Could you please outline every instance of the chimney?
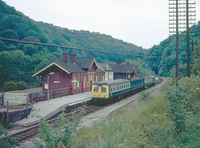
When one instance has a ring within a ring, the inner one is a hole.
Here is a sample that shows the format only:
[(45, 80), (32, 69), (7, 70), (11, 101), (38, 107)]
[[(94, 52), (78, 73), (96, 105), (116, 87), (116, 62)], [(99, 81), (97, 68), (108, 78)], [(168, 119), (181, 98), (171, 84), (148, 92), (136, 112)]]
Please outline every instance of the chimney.
[(121, 61), (119, 59), (117, 62), (118, 70), (120, 70)]
[(68, 52), (69, 51), (65, 50), (63, 52), (63, 62), (67, 63), (68, 61)]
[(72, 52), (71, 55), (71, 61), (72, 63), (76, 63), (76, 52)]

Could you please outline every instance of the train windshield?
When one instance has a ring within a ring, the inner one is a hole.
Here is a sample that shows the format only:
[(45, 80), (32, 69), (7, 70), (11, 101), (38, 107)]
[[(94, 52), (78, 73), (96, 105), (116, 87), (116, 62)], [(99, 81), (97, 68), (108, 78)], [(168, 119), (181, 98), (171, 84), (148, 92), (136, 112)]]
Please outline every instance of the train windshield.
[(98, 92), (98, 87), (94, 87), (93, 92)]
[(106, 92), (106, 87), (101, 87), (101, 92)]

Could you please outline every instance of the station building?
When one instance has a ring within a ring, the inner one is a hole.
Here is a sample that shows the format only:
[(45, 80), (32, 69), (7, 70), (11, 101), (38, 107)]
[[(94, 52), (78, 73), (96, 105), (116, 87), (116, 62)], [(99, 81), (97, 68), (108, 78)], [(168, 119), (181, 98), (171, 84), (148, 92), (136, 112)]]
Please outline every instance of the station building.
[(130, 78), (135, 77), (138, 72), (139, 74), (139, 70), (137, 66), (133, 66), (128, 63), (126, 65), (122, 65), (120, 60), (116, 62), (118, 63), (110, 64), (107, 61), (103, 63), (97, 63), (96, 60), (89, 55), (86, 57), (76, 57), (76, 53), (74, 52), (71, 53), (71, 57), (70, 59), (68, 51), (64, 50), (63, 52), (63, 56), (52, 59), (49, 64), (34, 74), (32, 77), (37, 76), (41, 76), (42, 82), (42, 90), (45, 91), (57, 90), (67, 88), (67, 93), (68, 95), (73, 94), (84, 92), (91, 91), (93, 82), (117, 79), (119, 79)]
[(48, 89), (51, 90), (61, 89), (64, 88), (68, 88), (68, 94), (72, 94), (84, 92), (89, 91), (92, 89), (92, 83), (97, 81), (101, 81), (105, 80), (105, 73), (102, 69), (98, 67), (96, 60), (89, 55), (86, 57), (76, 57), (76, 53), (74, 52), (71, 53), (71, 59), (69, 59), (69, 55), (68, 51), (63, 51), (63, 57), (59, 57), (55, 58), (46, 66), (33, 75), (31, 76), (41, 76), (42, 80), (42, 90), (44, 91)]

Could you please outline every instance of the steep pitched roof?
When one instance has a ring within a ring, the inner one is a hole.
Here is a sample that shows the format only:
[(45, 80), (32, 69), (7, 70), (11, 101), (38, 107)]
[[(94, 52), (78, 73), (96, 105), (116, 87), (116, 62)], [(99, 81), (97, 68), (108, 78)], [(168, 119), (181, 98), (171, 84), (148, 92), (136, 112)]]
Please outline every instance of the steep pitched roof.
[(76, 64), (78, 63), (73, 63), (70, 61), (66, 62), (68, 63), (63, 62), (63, 58), (61, 57), (55, 57), (57, 58), (53, 58), (51, 62), (55, 62), (59, 64), (61, 66), (66, 69), (70, 69), (69, 70), (71, 73), (76, 72), (85, 72), (84, 69), (83, 71), (79, 65)]
[(71, 63), (67, 62), (69, 63), (55, 61), (55, 63), (56, 63), (62, 67), (67, 70), (71, 73), (77, 72), (84, 73), (85, 71), (80, 68), (76, 63), (73, 63), (69, 62)]
[(83, 57), (77, 57), (76, 59), (76, 63), (80, 68), (85, 69), (89, 69), (93, 62), (96, 62), (94, 58), (86, 57), (87, 58)]
[(118, 71), (118, 65), (110, 65), (110, 66), (114, 71), (116, 73), (125, 73), (129, 71), (130, 72), (132, 72), (134, 70), (133, 65), (120, 65), (120, 69)]
[(99, 67), (104, 71), (113, 71), (113, 70), (109, 65), (108, 63), (98, 63)]
[(76, 63), (72, 63), (70, 62), (66, 63), (61, 60), (63, 59), (59, 57), (57, 58), (52, 59), (52, 61), (50, 61), (50, 62), (47, 66), (40, 70), (36, 73), (33, 75), (31, 76), (33, 77), (39, 75), (41, 75), (44, 71), (53, 66), (55, 66), (61, 69), (65, 72), (69, 74), (72, 73), (77, 73), (77, 72), (81, 73), (85, 73), (85, 71), (80, 68)]
[(103, 73), (105, 72), (101, 69), (96, 69), (96, 73)]

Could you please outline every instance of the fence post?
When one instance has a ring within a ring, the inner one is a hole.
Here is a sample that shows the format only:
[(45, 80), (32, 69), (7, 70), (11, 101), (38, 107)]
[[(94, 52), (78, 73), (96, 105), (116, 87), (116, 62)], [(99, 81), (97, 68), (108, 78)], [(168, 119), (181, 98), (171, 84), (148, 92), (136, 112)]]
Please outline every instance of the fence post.
[(53, 99), (55, 99), (55, 90), (53, 90)]
[(4, 105), (4, 92), (2, 92), (2, 101), (1, 105)]
[(37, 92), (36, 95), (36, 101), (38, 104), (38, 98), (39, 94), (38, 96), (39, 92)]
[(27, 98), (26, 109), (26, 120), (28, 117), (28, 103), (29, 101), (28, 100), (29, 98), (27, 94)]
[(7, 126), (9, 123), (9, 101), (7, 99)]

